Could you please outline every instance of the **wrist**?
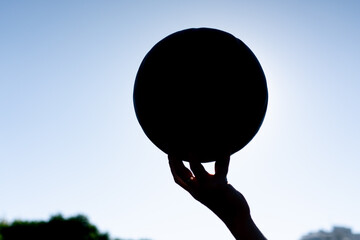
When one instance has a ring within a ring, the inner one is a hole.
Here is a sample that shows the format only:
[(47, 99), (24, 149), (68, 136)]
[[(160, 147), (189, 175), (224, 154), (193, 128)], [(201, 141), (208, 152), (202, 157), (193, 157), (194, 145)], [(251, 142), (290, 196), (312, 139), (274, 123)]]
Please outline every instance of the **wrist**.
[(231, 232), (236, 239), (245, 239), (264, 240), (265, 238), (256, 226), (251, 216), (249, 207), (243, 195), (234, 188), (229, 184), (224, 188), (220, 194), (221, 198), (217, 199), (217, 201), (213, 201), (209, 202), (205, 205), (217, 215), (225, 224)]
[(250, 211), (249, 207), (246, 200), (242, 194), (229, 184), (227, 184), (222, 189), (217, 195), (221, 197), (215, 199), (204, 204), (226, 223), (230, 223), (234, 221), (239, 221), (246, 222), (251, 220)]

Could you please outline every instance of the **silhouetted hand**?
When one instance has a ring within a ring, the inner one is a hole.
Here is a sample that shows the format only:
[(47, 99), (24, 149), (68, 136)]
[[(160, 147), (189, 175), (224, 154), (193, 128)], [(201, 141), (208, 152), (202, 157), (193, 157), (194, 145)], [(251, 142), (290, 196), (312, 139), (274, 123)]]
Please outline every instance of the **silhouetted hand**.
[(188, 168), (186, 168), (181, 159), (178, 159), (174, 156), (169, 155), (168, 158), (171, 171), (175, 181), (179, 185), (187, 191), (197, 200), (206, 206), (211, 210), (225, 223), (236, 239), (245, 239), (249, 240), (256, 239), (256, 240), (265, 239), (252, 220), (249, 207), (243, 195), (230, 185), (227, 181), (227, 176), (230, 156), (225, 156), (215, 162), (215, 174), (209, 174), (204, 168), (198, 159), (191, 158), (189, 159), (191, 172)]

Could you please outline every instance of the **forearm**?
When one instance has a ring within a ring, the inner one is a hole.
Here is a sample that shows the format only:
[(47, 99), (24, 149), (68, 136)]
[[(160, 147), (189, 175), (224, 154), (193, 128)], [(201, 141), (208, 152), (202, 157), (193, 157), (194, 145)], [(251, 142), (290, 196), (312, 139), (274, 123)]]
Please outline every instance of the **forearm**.
[(222, 219), (235, 238), (235, 239), (240, 240), (266, 240), (266, 239), (257, 227), (251, 217), (250, 215), (247, 219), (243, 219), (242, 221), (236, 220), (234, 220)]
[(221, 198), (216, 201), (204, 204), (218, 216), (225, 224), (237, 240), (264, 240), (266, 239), (257, 227), (251, 217), (249, 207), (243, 195), (230, 185), (229, 184)]

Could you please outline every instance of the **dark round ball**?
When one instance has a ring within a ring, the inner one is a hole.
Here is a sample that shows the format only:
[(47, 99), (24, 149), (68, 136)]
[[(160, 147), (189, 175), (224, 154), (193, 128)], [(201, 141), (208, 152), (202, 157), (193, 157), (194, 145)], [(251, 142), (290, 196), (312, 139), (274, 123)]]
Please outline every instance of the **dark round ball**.
[(170, 35), (155, 45), (145, 57), (141, 64), (136, 77), (133, 96), (136, 115), (141, 126), (148, 138), (159, 148), (167, 154), (173, 154), (187, 161), (190, 155), (200, 156), (202, 162), (213, 161), (217, 158), (227, 153), (234, 153), (240, 150), (255, 136), (263, 121), (267, 107), (268, 97), (266, 81), (263, 71), (257, 59), (250, 49), (241, 41), (230, 34), (220, 30), (205, 28), (182, 30)]

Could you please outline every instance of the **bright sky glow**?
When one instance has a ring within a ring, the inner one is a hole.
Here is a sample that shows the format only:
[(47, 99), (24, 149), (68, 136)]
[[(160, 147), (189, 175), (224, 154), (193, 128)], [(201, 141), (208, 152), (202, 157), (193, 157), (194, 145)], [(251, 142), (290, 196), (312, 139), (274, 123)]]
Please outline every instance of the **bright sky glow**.
[(1, 1), (0, 9), (0, 219), (46, 219), (52, 214), (62, 212), (65, 216), (83, 213), (103, 231), (109, 231), (113, 237), (138, 238), (145, 237), (157, 240), (205, 239), (209, 240), (232, 239), (231, 235), (219, 219), (174, 183), (167, 164), (167, 157), (148, 140), (137, 122), (132, 105), (132, 89), (136, 73), (142, 59), (154, 44), (173, 32), (192, 27), (211, 27), (230, 32), (248, 45), (259, 59), (267, 78), (269, 91), (269, 107), (263, 126), (250, 144), (232, 157), (228, 179), (248, 200), (255, 222), (268, 239), (295, 240), (310, 231), (339, 225), (351, 227), (360, 233), (359, 149), (360, 123), (360, 1), (229, 1), (39, 1)]

